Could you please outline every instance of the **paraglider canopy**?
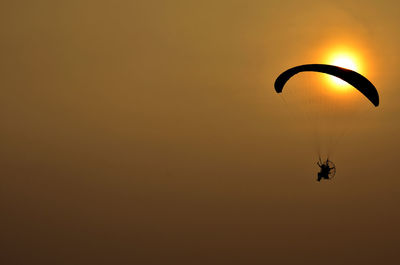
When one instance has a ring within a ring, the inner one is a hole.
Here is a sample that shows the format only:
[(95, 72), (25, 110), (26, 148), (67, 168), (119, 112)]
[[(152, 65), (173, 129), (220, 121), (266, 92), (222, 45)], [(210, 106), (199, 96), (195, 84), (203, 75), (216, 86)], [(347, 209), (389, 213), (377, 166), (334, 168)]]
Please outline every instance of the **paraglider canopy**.
[(367, 78), (356, 72), (351, 70), (336, 66), (332, 65), (322, 64), (306, 64), (291, 68), (285, 71), (279, 75), (275, 82), (274, 86), (277, 93), (281, 93), (287, 81), (293, 76), (301, 72), (308, 72), (306, 71), (325, 73), (339, 78), (351, 85), (359, 91), (376, 107), (379, 105), (379, 95), (375, 87)]

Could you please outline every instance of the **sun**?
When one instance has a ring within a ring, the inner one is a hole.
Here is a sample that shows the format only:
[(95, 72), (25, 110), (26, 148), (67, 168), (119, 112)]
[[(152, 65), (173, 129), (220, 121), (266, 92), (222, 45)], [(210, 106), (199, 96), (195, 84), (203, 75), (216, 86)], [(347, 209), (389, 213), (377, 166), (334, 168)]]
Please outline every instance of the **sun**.
[[(356, 53), (339, 51), (339, 52), (332, 53), (328, 60), (327, 59), (327, 63), (333, 65), (352, 70), (358, 72), (360, 72), (361, 68), (360, 65), (360, 61), (355, 54)], [(333, 76), (329, 76), (329, 81), (333, 88), (337, 91), (346, 92), (350, 90), (351, 85), (344, 81), (338, 78)]]

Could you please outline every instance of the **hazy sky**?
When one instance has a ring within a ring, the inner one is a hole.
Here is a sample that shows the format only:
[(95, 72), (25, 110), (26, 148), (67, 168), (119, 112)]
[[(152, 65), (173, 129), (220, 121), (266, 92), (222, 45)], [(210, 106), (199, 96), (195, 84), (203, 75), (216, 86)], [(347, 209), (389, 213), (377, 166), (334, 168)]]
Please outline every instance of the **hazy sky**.
[[(131, 1), (79, 0), (60, 1), (34, 0), (0, 2), (0, 66), (1, 86), (0, 109), (0, 262), (5, 265), (24, 264), (110, 264), (121, 265), (180, 264), (184, 265), (225, 264), (399, 264), (400, 230), (398, 162), (399, 154), (399, 73), (400, 22), (398, 1), (243, 1), (229, 0), (177, 1), (135, 0)], [(376, 85), (381, 97), (381, 106), (364, 115), (341, 141), (334, 158), (339, 171), (333, 182), (316, 182), (317, 165), (311, 136), (299, 121), (289, 117), (284, 103), (274, 91), (273, 84), (278, 74), (289, 67), (305, 63), (321, 63), (326, 53), (337, 44), (361, 53), (366, 76)]]

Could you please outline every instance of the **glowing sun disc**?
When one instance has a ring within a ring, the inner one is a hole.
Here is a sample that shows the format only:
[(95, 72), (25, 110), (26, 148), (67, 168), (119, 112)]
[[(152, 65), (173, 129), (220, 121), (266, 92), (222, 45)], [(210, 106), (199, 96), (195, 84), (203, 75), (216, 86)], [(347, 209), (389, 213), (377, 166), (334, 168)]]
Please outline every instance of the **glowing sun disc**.
[[(359, 71), (359, 68), (354, 57), (348, 54), (337, 54), (333, 56), (331, 62), (330, 60), (330, 64), (337, 66), (355, 71)], [(346, 82), (336, 77), (330, 75), (329, 79), (336, 89), (344, 92), (348, 90), (351, 86)]]

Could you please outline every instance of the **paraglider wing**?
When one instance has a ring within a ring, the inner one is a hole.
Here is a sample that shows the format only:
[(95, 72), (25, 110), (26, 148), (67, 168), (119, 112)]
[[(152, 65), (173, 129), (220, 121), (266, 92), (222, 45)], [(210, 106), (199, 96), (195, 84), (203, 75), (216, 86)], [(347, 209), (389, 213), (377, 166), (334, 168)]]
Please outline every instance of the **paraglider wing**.
[(291, 68), (279, 75), (275, 82), (275, 89), (277, 93), (281, 93), (287, 81), (293, 76), (301, 72), (309, 71), (316, 72), (325, 73), (339, 78), (348, 83), (358, 90), (376, 107), (379, 105), (379, 96), (377, 91), (374, 85), (366, 78), (360, 74), (354, 71), (336, 66), (323, 64), (305, 64), (307, 65), (302, 65)]

